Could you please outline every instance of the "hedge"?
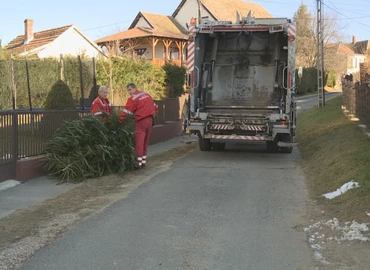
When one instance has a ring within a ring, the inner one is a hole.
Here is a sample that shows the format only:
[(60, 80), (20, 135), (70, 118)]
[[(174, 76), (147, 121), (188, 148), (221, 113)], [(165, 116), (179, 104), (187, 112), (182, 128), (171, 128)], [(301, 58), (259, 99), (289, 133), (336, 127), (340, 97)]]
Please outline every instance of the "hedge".
[[(114, 99), (114, 105), (124, 105), (128, 95), (126, 87), (128, 83), (133, 82), (137, 85), (138, 89), (146, 91), (151, 94), (154, 99), (161, 99), (168, 96), (178, 96), (182, 94), (182, 87), (185, 76), (185, 69), (168, 65), (164, 67), (157, 67), (151, 62), (144, 59), (133, 59), (129, 57), (115, 57), (105, 61), (101, 60), (96, 61), (96, 76), (97, 84), (110, 86), (109, 70), (111, 65), (113, 70), (112, 79), (112, 83), (114, 91), (114, 97), (110, 95), (110, 99)], [(63, 57), (63, 70), (60, 59), (51, 58), (43, 59), (29, 59), (28, 62), (32, 107), (35, 108), (45, 107), (46, 98), (52, 87), (57, 81), (63, 78), (70, 89), (76, 106), (81, 105), (80, 67), (78, 57)], [(11, 65), (13, 60), (16, 94), (16, 100), (17, 108), (29, 108), (26, 66), (26, 61), (20, 58), (12, 60), (0, 60), (0, 91), (2, 99), (0, 101), (0, 110), (12, 108), (12, 94)], [(84, 99), (91, 101), (96, 97), (97, 89), (93, 89), (93, 64), (92, 59), (86, 59), (82, 58), (82, 75)], [(171, 94), (167, 95), (165, 90), (167, 85), (171, 85), (174, 90)]]

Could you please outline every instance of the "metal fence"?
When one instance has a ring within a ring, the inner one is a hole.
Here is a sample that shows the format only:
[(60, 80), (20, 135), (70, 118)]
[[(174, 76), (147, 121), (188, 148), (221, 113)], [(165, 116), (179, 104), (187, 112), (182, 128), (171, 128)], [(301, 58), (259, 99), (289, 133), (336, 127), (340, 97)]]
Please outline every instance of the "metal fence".
[(354, 83), (350, 81), (344, 81), (342, 85), (343, 95), (343, 104), (344, 108), (348, 111), (348, 113), (358, 118), (365, 123), (370, 124), (370, 88), (369, 84), (365, 83), (361, 84), (358, 82)]

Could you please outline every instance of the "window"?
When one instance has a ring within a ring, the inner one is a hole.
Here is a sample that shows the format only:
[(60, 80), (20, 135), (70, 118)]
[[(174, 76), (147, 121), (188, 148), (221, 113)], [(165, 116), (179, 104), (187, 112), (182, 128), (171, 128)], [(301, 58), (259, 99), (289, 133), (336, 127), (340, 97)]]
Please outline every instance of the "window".
[(146, 53), (146, 48), (138, 48), (140, 49), (135, 49), (135, 56), (138, 57), (144, 55), (145, 51)]
[(170, 45), (172, 46), (169, 49), (169, 58), (173, 60), (175, 60), (179, 59), (179, 51), (176, 45), (174, 46)]

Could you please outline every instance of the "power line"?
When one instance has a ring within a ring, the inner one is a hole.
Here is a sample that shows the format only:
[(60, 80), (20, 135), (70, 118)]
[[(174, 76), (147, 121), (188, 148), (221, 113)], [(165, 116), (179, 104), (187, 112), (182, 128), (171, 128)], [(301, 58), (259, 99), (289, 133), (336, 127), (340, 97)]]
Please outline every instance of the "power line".
[[(329, 19), (331, 18), (325, 18), (326, 21), (331, 20), (343, 20), (354, 19), (369, 18), (370, 18), (370, 15), (366, 15), (366, 16), (353, 17), (347, 18), (335, 18)], [(299, 18), (295, 20), (316, 20), (312, 18), (313, 19), (302, 19)]]
[[(338, 11), (338, 7), (337, 9), (336, 6), (329, 0), (327, 1), (332, 5), (333, 5), (334, 8), (331, 7), (324, 3), (321, 4), (325, 5), (328, 8), (334, 11), (342, 16), (346, 17), (346, 18), (351, 20), (357, 23), (366, 27), (370, 27), (369, 25), (365, 24), (354, 19), (349, 18), (349, 17), (342, 13), (343, 12)], [(367, 28), (366, 30), (368, 30)]]
[(133, 20), (126, 20), (128, 21), (114, 23), (112, 24), (101, 26), (96, 27), (94, 28), (90, 28), (82, 31), (84, 31), (84, 32), (88, 31), (95, 30), (107, 27), (112, 26), (119, 24), (126, 23), (131, 21)]

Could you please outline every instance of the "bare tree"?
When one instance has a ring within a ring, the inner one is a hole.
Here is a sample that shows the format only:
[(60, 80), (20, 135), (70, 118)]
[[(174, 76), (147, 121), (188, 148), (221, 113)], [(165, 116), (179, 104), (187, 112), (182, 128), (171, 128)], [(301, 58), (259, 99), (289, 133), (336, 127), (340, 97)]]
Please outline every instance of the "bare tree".
[[(302, 2), (301, 6), (298, 9), (294, 16), (294, 21), (296, 22), (297, 30), (297, 48), (296, 52), (297, 56), (297, 65), (308, 67), (312, 67), (316, 66), (317, 56), (317, 21), (315, 16), (309, 11), (307, 6)], [(323, 17), (323, 29), (324, 51), (332, 49), (330, 47), (330, 43), (338, 43), (343, 37), (341, 32), (345, 27), (339, 23), (338, 17), (336, 13), (326, 13)], [(325, 59), (325, 63), (335, 58), (331, 57)]]
[(110, 99), (112, 104), (116, 104), (115, 99), (114, 82), (113, 78), (114, 74), (114, 60), (117, 58), (123, 58), (123, 56), (129, 52), (132, 52), (137, 46), (137, 41), (129, 40), (115, 40), (107, 42), (103, 47), (106, 57), (106, 59), (100, 59), (99, 63), (102, 69), (106, 75), (109, 79)]

